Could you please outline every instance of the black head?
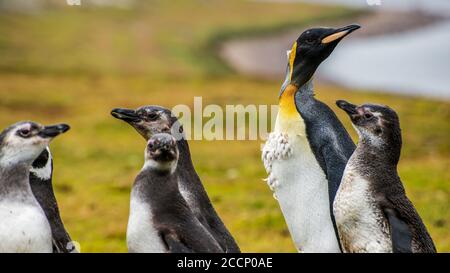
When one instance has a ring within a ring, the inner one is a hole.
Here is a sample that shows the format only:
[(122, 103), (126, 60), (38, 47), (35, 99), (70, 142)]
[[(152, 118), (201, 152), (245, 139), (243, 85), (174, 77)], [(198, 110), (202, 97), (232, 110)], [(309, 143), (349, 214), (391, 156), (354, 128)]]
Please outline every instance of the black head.
[(336, 101), (338, 107), (342, 109), (348, 114), (360, 137), (360, 139), (375, 146), (383, 146), (388, 145), (391, 147), (397, 146), (401, 147), (401, 133), (398, 115), (397, 115), (395, 111), (387, 106), (372, 104), (365, 104), (358, 106), (343, 100)]
[(30, 163), (36, 159), (48, 145), (53, 138), (69, 130), (71, 128), (66, 124), (60, 124), (49, 126), (45, 126), (29, 121), (24, 122), (20, 122), (13, 125), (4, 130), (0, 135), (0, 160), (2, 164)]
[(291, 50), (288, 53), (288, 64), (286, 78), (282, 88), (282, 92), (289, 83), (300, 87), (310, 80), (318, 67), (332, 52), (340, 41), (350, 33), (360, 28), (360, 25), (351, 25), (340, 28), (315, 28), (309, 29), (303, 32), (293, 45)]
[(182, 126), (174, 126), (178, 121), (176, 117), (172, 115), (171, 111), (165, 108), (158, 106), (151, 105), (141, 107), (135, 110), (131, 109), (120, 108), (116, 108), (111, 111), (111, 115), (128, 123), (140, 134), (148, 141), (154, 134), (163, 133), (172, 133), (172, 127), (177, 128), (182, 134)]

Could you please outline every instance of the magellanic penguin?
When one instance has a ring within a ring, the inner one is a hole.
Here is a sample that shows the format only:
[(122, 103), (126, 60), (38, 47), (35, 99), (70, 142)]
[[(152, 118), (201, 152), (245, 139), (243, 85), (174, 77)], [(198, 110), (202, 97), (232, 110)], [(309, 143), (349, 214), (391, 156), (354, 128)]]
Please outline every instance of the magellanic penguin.
[(179, 156), (179, 152), (175, 138), (169, 134), (163, 133), (152, 136), (148, 142), (145, 153), (145, 164), (136, 179), (132, 189), (129, 221), (127, 231), (127, 241), (129, 252), (140, 253), (153, 252), (160, 253), (184, 253), (188, 252), (201, 253), (219, 253), (224, 251), (192, 212), (179, 190), (178, 183), (179, 176), (175, 173)]
[(154, 134), (163, 133), (177, 134), (177, 144), (180, 155), (178, 162), (178, 167), (175, 171), (175, 174), (178, 178), (179, 188), (182, 195), (195, 215), (199, 220), (217, 241), (222, 248), (223, 252), (232, 253), (239, 253), (240, 249), (232, 236), (229, 232), (213, 207), (192, 162), (188, 143), (185, 137), (178, 137), (183, 135), (183, 128), (179, 121), (168, 109), (158, 106), (144, 106), (135, 110), (120, 108), (113, 109), (111, 113), (114, 117), (123, 120), (129, 124), (141, 135), (148, 141)]
[(337, 105), (348, 114), (359, 136), (359, 141), (355, 151), (347, 163), (341, 183), (334, 202), (334, 212), (343, 250), (347, 252), (436, 252), (434, 244), (426, 228), (414, 207), (407, 197), (403, 186), (397, 172), (397, 166), (400, 156), (402, 141), (399, 120), (395, 111), (386, 106), (368, 104), (357, 106), (345, 101), (337, 101)]
[(31, 122), (21, 122), (13, 125), (3, 131), (0, 135), (0, 248), (0, 252), (53, 252), (51, 227), (43, 210), (37, 201), (31, 190), (30, 181), (30, 171), (32, 164), (46, 148), (51, 140), (58, 135), (67, 131), (70, 127), (64, 124), (52, 126), (44, 126)]
[(341, 179), (344, 168), (355, 147), (349, 135), (334, 113), (327, 105), (315, 99), (312, 83), (312, 77), (319, 65), (328, 57), (339, 42), (350, 33), (359, 28), (357, 24), (336, 29), (330, 28), (315, 28), (304, 31), (296, 41), (288, 53), (288, 61), (286, 77), (279, 96), (279, 110), (274, 128), (262, 150), (262, 160), (269, 175), (267, 179), (269, 186), (274, 192), (274, 196), (278, 201), (293, 240), (299, 252), (341, 252), (332, 211), (332, 204)]
[(55, 253), (74, 253), (78, 252), (69, 235), (65, 228), (59, 212), (57, 201), (53, 189), (52, 181), (53, 169), (53, 159), (49, 147), (46, 147), (36, 160), (34, 161), (30, 170), (30, 181), (31, 189), (36, 199), (41, 206), (50, 224), (52, 233), (53, 251)]

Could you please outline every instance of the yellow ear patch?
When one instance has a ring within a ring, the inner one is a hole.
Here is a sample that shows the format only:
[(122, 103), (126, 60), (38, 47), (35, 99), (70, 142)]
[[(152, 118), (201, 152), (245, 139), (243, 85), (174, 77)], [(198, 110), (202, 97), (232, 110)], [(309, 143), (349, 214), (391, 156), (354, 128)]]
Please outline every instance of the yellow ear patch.
[(295, 42), (292, 47), (291, 52), (290, 50), (289, 62), (289, 66), (290, 72), (289, 78), (290, 82), (292, 80), (292, 76), (294, 63), (296, 56), (297, 42)]
[(350, 30), (343, 30), (345, 31), (338, 32), (325, 37), (326, 38), (323, 38), (321, 42), (327, 44), (325, 43), (329, 43), (341, 38), (346, 35), (349, 31)]

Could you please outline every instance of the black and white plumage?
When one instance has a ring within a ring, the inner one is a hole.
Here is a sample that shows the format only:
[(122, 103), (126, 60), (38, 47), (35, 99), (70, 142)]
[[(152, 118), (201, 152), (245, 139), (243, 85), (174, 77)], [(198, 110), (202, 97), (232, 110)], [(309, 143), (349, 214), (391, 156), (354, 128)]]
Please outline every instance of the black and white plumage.
[(30, 169), (34, 161), (48, 145), (53, 138), (69, 129), (68, 125), (62, 124), (51, 126), (44, 126), (31, 122), (21, 122), (13, 125), (3, 131), (0, 135), (0, 241), (0, 252), (52, 252), (52, 238), (50, 225), (44, 212), (31, 191), (30, 180)]
[(53, 159), (49, 147), (46, 147), (35, 161), (34, 161), (30, 170), (30, 181), (31, 189), (36, 199), (42, 208), (50, 224), (52, 233), (53, 251), (55, 253), (72, 253), (77, 251), (68, 233), (65, 228), (59, 212), (57, 201), (53, 189), (52, 179), (53, 171)]
[(179, 190), (179, 178), (175, 172), (179, 155), (175, 138), (167, 133), (153, 135), (148, 142), (145, 154), (145, 164), (135, 181), (131, 194), (130, 213), (127, 231), (127, 241), (129, 252), (141, 253), (150, 252), (187, 253), (191, 252), (198, 253), (218, 253), (223, 252), (221, 248), (209, 231), (203, 226), (191, 210)]
[(349, 115), (359, 136), (359, 141), (356, 149), (347, 164), (334, 204), (334, 211), (342, 247), (345, 252), (437, 252), (434, 244), (425, 226), (410, 200), (406, 196), (404, 188), (397, 172), (397, 167), (400, 156), (402, 141), (399, 120), (395, 111), (386, 106), (368, 104), (357, 106), (345, 101), (338, 101), (337, 105)]
[(341, 252), (332, 210), (332, 206), (335, 195), (340, 183), (345, 166), (355, 147), (349, 135), (332, 110), (325, 104), (314, 97), (312, 78), (319, 65), (329, 56), (340, 41), (350, 33), (359, 28), (356, 24), (341, 28), (315, 28), (307, 30), (296, 40), (288, 54), (288, 62), (285, 81), (282, 86), (279, 98), (279, 109), (274, 130), (270, 135), (262, 150), (262, 160), (269, 176), (267, 180), (269, 186), (278, 202), (295, 245), (300, 252)]
[(129, 109), (117, 108), (112, 110), (111, 114), (115, 117), (124, 121), (131, 125), (138, 133), (148, 140), (155, 134), (160, 133), (169, 133), (176, 136), (177, 144), (180, 156), (175, 174), (178, 178), (179, 189), (183, 197), (192, 211), (205, 228), (209, 231), (219, 244), (224, 252), (231, 253), (238, 253), (240, 250), (235, 240), (222, 221), (215, 210), (192, 163), (188, 142), (183, 135), (183, 128), (179, 121), (168, 109), (158, 106), (144, 106), (135, 110)]

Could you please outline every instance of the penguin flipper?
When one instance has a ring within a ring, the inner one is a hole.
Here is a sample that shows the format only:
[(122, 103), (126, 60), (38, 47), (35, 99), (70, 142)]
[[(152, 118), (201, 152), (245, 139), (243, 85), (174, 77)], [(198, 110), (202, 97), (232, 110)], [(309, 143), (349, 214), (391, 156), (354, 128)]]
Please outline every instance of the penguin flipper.
[(45, 214), (50, 225), (52, 234), (52, 239), (53, 253), (66, 253), (77, 252), (68, 233), (65, 228), (60, 215), (57, 202), (53, 188), (52, 180), (53, 170), (53, 161), (50, 149), (47, 147), (38, 157), (33, 163), (30, 172), (29, 178), (30, 186), (35, 197)]
[(65, 228), (61, 218), (51, 182), (51, 178), (47, 181), (43, 181), (31, 174), (30, 177), (30, 184), (34, 195), (44, 212), (51, 227), (52, 237), (53, 253), (70, 253), (76, 251), (74, 245), (71, 244), (72, 240)]
[(384, 212), (387, 217), (390, 227), (393, 252), (396, 253), (412, 253), (412, 234), (410, 229), (408, 225), (403, 220), (398, 217), (394, 209), (390, 208), (384, 208)]
[(333, 145), (329, 143), (327, 145), (323, 146), (321, 150), (323, 158), (324, 164), (323, 168), (327, 178), (329, 185), (329, 194), (330, 204), (333, 204), (337, 191), (341, 182), (342, 177), (348, 158), (343, 154), (339, 150), (338, 152), (337, 148)]
[(188, 247), (182, 242), (179, 239), (177, 235), (171, 232), (162, 232), (161, 236), (167, 248), (169, 253), (193, 253), (193, 250)]

